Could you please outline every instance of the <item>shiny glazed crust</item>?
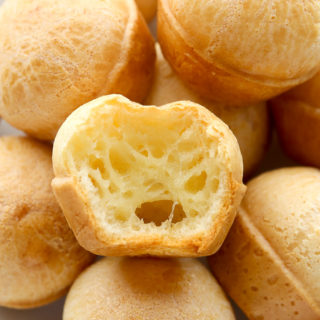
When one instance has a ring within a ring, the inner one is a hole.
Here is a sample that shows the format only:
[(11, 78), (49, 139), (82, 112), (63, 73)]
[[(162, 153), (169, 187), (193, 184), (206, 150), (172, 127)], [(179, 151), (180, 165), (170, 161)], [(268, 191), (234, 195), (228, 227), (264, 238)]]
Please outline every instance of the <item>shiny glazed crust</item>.
[[(57, 199), (66, 217), (80, 244), (88, 250), (101, 255), (117, 255), (202, 256), (215, 252), (221, 245), (234, 219), (236, 211), (246, 188), (242, 185), (242, 163), (240, 151), (235, 138), (225, 124), (204, 108), (191, 102), (177, 102), (158, 108), (151, 106), (145, 107), (131, 102), (120, 96), (112, 95), (97, 99), (81, 107), (70, 116), (60, 129), (54, 144), (53, 160), (56, 179), (53, 180), (53, 189)], [(180, 137), (189, 136), (187, 142), (174, 138), (178, 130), (182, 130)], [(111, 140), (119, 134), (125, 136), (125, 140)], [(142, 137), (148, 137), (144, 144), (140, 140), (139, 131), (143, 132)], [(150, 203), (156, 207), (151, 208), (143, 206)], [(178, 146), (185, 149), (179, 154)], [(203, 149), (207, 142), (211, 147)], [(166, 205), (170, 205), (170, 210), (166, 209)]]
[(249, 319), (300, 320), (310, 319), (315, 320), (320, 318), (320, 303), (319, 296), (320, 288), (318, 279), (319, 269), (319, 211), (315, 206), (319, 192), (320, 176), (319, 170), (301, 167), (276, 170), (262, 175), (248, 183), (248, 192), (243, 201), (238, 214), (228, 236), (221, 249), (214, 255), (209, 258), (209, 263), (214, 274), (222, 286), (247, 315)]
[(305, 165), (320, 167), (320, 74), (318, 73), (315, 77), (302, 85), (270, 101), (279, 139), (283, 148), (289, 156)]
[(0, 137), (0, 146), (0, 253), (1, 257), (0, 270), (0, 306), (22, 309), (40, 306), (53, 301), (65, 294), (68, 288), (79, 274), (93, 259), (92, 255), (80, 247), (73, 235), (55, 199), (51, 189), (51, 180), (53, 176), (51, 160), (51, 148), (30, 138), (14, 137)]
[[(311, 1), (307, 4), (297, 0), (293, 6), (282, 1), (273, 1), (272, 8), (269, 1), (259, 1), (250, 0), (244, 5), (239, 1), (222, 4), (217, 8), (219, 2), (213, 2), (202, 0), (195, 2), (190, 0), (181, 2), (177, 0), (160, 0), (158, 8), (158, 37), (163, 53), (174, 69), (186, 83), (202, 96), (230, 105), (245, 105), (273, 97), (311, 78), (319, 69), (319, 35), (320, 5), (315, 1)], [(301, 26), (305, 15), (307, 20), (309, 33), (305, 34), (306, 28)], [(288, 13), (287, 17), (280, 12)], [(280, 49), (283, 56), (279, 57)], [(282, 24), (287, 25), (281, 29)], [(282, 50), (285, 44), (286, 50)], [(250, 20), (250, 25), (246, 22)]]
[(199, 104), (207, 108), (211, 111), (228, 125), (238, 140), (243, 159), (244, 169), (244, 176), (247, 177), (254, 172), (266, 151), (269, 141), (270, 131), (269, 114), (265, 103), (257, 103), (253, 105), (249, 105), (242, 108), (231, 106), (226, 106), (208, 99), (202, 98), (193, 91), (187, 87), (173, 70), (163, 56), (159, 44), (156, 44), (156, 50), (157, 56), (154, 79), (150, 92), (144, 102), (145, 105), (155, 105), (160, 106), (171, 102), (183, 100), (189, 100)]
[(60, 1), (40, 0), (27, 1), (19, 0), (5, 1), (0, 10), (0, 22), (3, 27), (0, 31), (0, 45), (3, 49), (0, 53), (0, 112), (5, 120), (17, 128), (39, 139), (52, 140), (61, 124), (72, 111), (81, 105), (101, 95), (112, 93), (122, 94), (133, 100), (142, 101), (147, 94), (152, 78), (155, 56), (153, 39), (144, 20), (138, 11), (134, 0), (103, 1), (73, 0)]
[(170, 319), (189, 320), (235, 320), (232, 309), (223, 292), (208, 270), (198, 261), (190, 259), (112, 258), (104, 258), (85, 271), (77, 280), (69, 292), (64, 309), (63, 320), (82, 320), (87, 319), (104, 320), (137, 319), (141, 320), (148, 319), (166, 320)]

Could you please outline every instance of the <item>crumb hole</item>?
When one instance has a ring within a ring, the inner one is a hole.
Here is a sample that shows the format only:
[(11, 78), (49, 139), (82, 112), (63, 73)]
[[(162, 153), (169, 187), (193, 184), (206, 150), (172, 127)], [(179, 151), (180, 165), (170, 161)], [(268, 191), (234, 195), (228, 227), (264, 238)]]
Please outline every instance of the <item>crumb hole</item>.
[(168, 220), (173, 223), (177, 223), (183, 220), (186, 216), (186, 215), (181, 205), (175, 202), (168, 200), (161, 200), (159, 201), (149, 202), (143, 203), (140, 207), (136, 209), (135, 214), (145, 223), (151, 223), (153, 222), (156, 226), (160, 226), (164, 221)]
[(123, 193), (123, 196), (126, 198), (131, 198), (133, 195), (134, 194), (130, 191), (125, 191), (127, 192)]
[(159, 183), (155, 183), (151, 185), (148, 189), (149, 192), (153, 192), (160, 191), (165, 189), (163, 184)]
[(178, 146), (178, 148), (179, 152), (190, 152), (196, 149), (197, 148), (197, 144), (195, 142), (189, 141), (185, 141), (181, 142)]
[(98, 183), (94, 177), (91, 176), (93, 175), (88, 175), (89, 178), (92, 184), (96, 189), (99, 194), (100, 197), (104, 196), (103, 195), (103, 193), (99, 183)]
[(204, 187), (206, 183), (207, 175), (205, 171), (204, 171), (199, 175), (195, 175), (190, 178), (189, 179), (185, 184), (185, 190), (191, 193), (196, 193), (202, 190)]
[(196, 211), (192, 209), (191, 211), (190, 209), (190, 216), (194, 218), (194, 217), (198, 216), (199, 213)]
[(141, 154), (142, 156), (146, 157), (150, 156), (149, 155), (148, 149), (147, 151), (144, 145), (138, 145), (138, 147), (135, 147), (133, 146), (135, 150)]
[(183, 169), (189, 170), (198, 165), (202, 162), (203, 158), (203, 155), (196, 155), (191, 161), (187, 162), (186, 161), (183, 165)]
[(119, 188), (113, 183), (111, 183), (108, 189), (111, 194), (115, 193), (119, 191)]
[(92, 155), (90, 155), (89, 159), (89, 163), (90, 167), (94, 170), (99, 170), (100, 173), (102, 178), (106, 180), (107, 178), (108, 180), (109, 176), (104, 164), (103, 160), (96, 157)]
[(127, 215), (124, 211), (118, 210), (115, 214), (115, 219), (119, 221), (123, 222), (128, 220), (128, 216)]
[(147, 150), (142, 150), (138, 152), (145, 157), (148, 157), (149, 154)]
[(216, 178), (212, 180), (211, 187), (213, 192), (216, 192), (218, 190), (219, 186), (219, 179)]
[(165, 147), (159, 143), (152, 145), (150, 145), (150, 149), (151, 153), (154, 158), (162, 158), (164, 156), (165, 150), (164, 152)]
[(111, 164), (114, 170), (121, 174), (124, 174), (128, 172), (130, 168), (130, 164), (129, 159), (131, 158), (127, 151), (125, 147), (119, 145), (119, 146), (112, 146), (109, 152), (109, 156)]

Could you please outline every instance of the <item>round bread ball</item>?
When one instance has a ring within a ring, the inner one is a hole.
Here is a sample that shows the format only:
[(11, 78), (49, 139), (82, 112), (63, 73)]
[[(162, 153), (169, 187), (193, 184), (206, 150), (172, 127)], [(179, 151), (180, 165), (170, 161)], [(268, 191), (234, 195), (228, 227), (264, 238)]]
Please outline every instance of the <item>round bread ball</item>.
[(237, 217), (220, 251), (209, 259), (213, 271), (222, 286), (231, 297), (242, 309), (250, 319), (299, 320), (320, 320), (320, 191), (320, 170), (304, 167), (280, 169), (265, 173), (249, 182), (247, 192), (243, 200)]
[(273, 97), (311, 78), (320, 69), (320, 6), (319, 1), (311, 1), (297, 0), (293, 1), (279, 0), (266, 1), (252, 0), (236, 0), (232, 1), (216, 0), (160, 0), (158, 7), (158, 36), (164, 55), (183, 80), (197, 92), (205, 97), (231, 105), (246, 105)]
[(157, 0), (135, 0), (137, 4), (139, 9), (143, 15), (147, 22), (151, 21), (154, 17), (156, 13), (157, 5)]
[(246, 189), (242, 182), (243, 166), (241, 153), (236, 139), (227, 125), (204, 107), (189, 101), (174, 102), (161, 107), (145, 106), (135, 103), (119, 95), (109, 95), (94, 100), (84, 105), (72, 113), (60, 128), (54, 143), (53, 154), (53, 164), (55, 175), (52, 185), (56, 197), (79, 243), (88, 250), (96, 254), (108, 256), (136, 256), (140, 255), (192, 257), (204, 256), (216, 252), (224, 240), (232, 224)]
[(243, 159), (244, 169), (244, 176), (249, 176), (256, 168), (262, 159), (268, 145), (270, 133), (270, 129), (269, 116), (266, 104), (263, 102), (243, 107), (223, 106), (223, 105), (208, 99), (202, 98), (186, 86), (179, 77), (173, 70), (162, 54), (159, 44), (156, 47), (157, 57), (154, 77), (152, 86), (148, 96), (144, 102), (147, 105), (156, 105), (160, 106), (167, 103), (182, 100), (189, 100), (197, 103), (207, 108), (224, 121), (230, 128), (238, 140)]
[(0, 279), (0, 305), (13, 308), (31, 308), (46, 304), (65, 294), (68, 288), (82, 270), (93, 260), (93, 256), (79, 246), (72, 233), (55, 199), (51, 189), (51, 181), (53, 177), (51, 158), (51, 148), (30, 138), (22, 137), (0, 137), (0, 144)]
[(152, 319), (163, 320), (173, 319), (186, 320), (195, 319), (218, 320), (235, 320), (232, 309), (223, 292), (208, 270), (200, 262), (190, 259), (175, 259), (171, 260), (146, 258), (105, 258), (88, 268), (76, 281), (69, 292), (64, 309), (63, 320), (85, 320), (89, 319), (102, 320), (124, 320), (131, 319), (148, 320)]
[(56, 1), (48, 0), (7, 0), (0, 9), (0, 80), (0, 113), (5, 120), (15, 127), (39, 139), (52, 140), (61, 124), (74, 109), (91, 100), (105, 94), (118, 93), (136, 101), (142, 101), (147, 94), (151, 81), (155, 61), (154, 41), (143, 18), (138, 11), (134, 0), (81, 0), (77, 1), (73, 0)]
[(320, 79), (320, 72), (315, 77), (303, 84), (270, 101), (279, 139), (284, 150), (289, 156), (303, 164), (320, 167)]

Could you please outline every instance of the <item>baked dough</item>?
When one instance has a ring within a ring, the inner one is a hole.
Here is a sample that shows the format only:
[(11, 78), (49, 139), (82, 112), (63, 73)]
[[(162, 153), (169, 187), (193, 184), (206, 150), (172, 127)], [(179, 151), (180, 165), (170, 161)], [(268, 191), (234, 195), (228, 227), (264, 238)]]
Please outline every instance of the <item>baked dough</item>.
[(167, 61), (163, 57), (159, 44), (156, 44), (156, 48), (157, 56), (154, 79), (150, 92), (144, 103), (147, 105), (162, 105), (172, 102), (182, 100), (189, 100), (197, 103), (207, 108), (224, 121), (230, 128), (238, 140), (243, 159), (244, 169), (244, 174), (246, 177), (252, 174), (262, 159), (268, 146), (270, 131), (269, 117), (267, 107), (264, 102), (251, 105), (242, 108), (229, 106), (225, 106), (207, 99), (202, 98), (186, 86), (178, 76), (172, 69)]
[(136, 101), (141, 101), (146, 97), (151, 81), (155, 61), (154, 41), (143, 18), (138, 11), (134, 0), (66, 0), (62, 1), (42, 0), (7, 0), (0, 9), (0, 86), (0, 113), (5, 120), (15, 127), (39, 139), (52, 140), (61, 124), (72, 111), (83, 104), (99, 96), (111, 93), (122, 94)]
[(18, 137), (0, 137), (0, 144), (0, 279), (0, 305), (13, 308), (30, 308), (46, 304), (65, 294), (68, 288), (82, 270), (93, 260), (93, 256), (79, 246), (72, 233), (55, 199), (51, 189), (51, 181), (53, 176), (51, 158), (51, 148), (30, 138)]
[(163, 320), (173, 319), (186, 320), (235, 320), (231, 307), (220, 287), (206, 268), (198, 261), (191, 259), (163, 259), (139, 258), (105, 258), (86, 270), (75, 282), (68, 295), (64, 309), (63, 320), (85, 320), (89, 319), (100, 320), (124, 320), (131, 319), (148, 320), (152, 319)]
[(259, 101), (263, 101), (305, 81), (312, 77), (320, 69), (320, 2), (315, 0), (308, 1), (300, 0), (291, 1), (279, 0), (257, 0), (231, 1), (217, 0), (213, 1), (205, 0), (159, 0), (158, 9), (158, 36), (164, 55), (183, 80), (197, 92), (205, 97), (231, 105), (246, 105)]
[(160, 107), (138, 105), (119, 95), (111, 95), (96, 99), (73, 112), (59, 130), (54, 144), (53, 161), (55, 176), (53, 187), (57, 199), (80, 244), (89, 251), (106, 256), (117, 255), (202, 256), (215, 252), (221, 245), (234, 219), (236, 211), (245, 191), (242, 181), (242, 159), (238, 144), (230, 129), (219, 119), (203, 107), (191, 102), (177, 102)]
[(137, 4), (139, 9), (143, 15), (147, 22), (150, 22), (154, 17), (156, 13), (157, 5), (157, 0), (135, 0)]
[(320, 167), (320, 72), (316, 76), (307, 82), (270, 101), (280, 142), (286, 153), (294, 159), (304, 164)]
[(296, 320), (320, 320), (320, 208), (319, 204), (320, 194), (320, 171), (312, 168), (297, 167), (276, 170), (263, 174), (249, 182), (247, 192), (242, 202), (239, 213), (221, 250), (215, 255), (210, 258), (210, 264), (219, 282), (231, 297), (251, 319)]

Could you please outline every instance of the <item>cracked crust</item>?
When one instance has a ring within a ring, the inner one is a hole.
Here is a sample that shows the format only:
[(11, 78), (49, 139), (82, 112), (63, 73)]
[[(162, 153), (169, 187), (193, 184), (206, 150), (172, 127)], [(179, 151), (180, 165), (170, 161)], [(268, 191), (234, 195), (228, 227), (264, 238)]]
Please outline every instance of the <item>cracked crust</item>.
[(320, 264), (319, 255), (319, 214), (317, 205), (320, 181), (320, 172), (315, 169), (301, 167), (276, 170), (262, 175), (249, 182), (247, 194), (243, 201), (236, 219), (225, 242), (218, 253), (209, 258), (209, 263), (216, 277), (226, 291), (242, 309), (250, 319), (299, 320), (316, 320), (320, 318), (320, 303), (319, 268)]
[(0, 44), (3, 49), (0, 53), (0, 112), (5, 120), (15, 127), (39, 139), (52, 140), (61, 124), (71, 112), (81, 105), (99, 96), (111, 93), (123, 94), (133, 100), (142, 101), (147, 94), (152, 78), (155, 56), (153, 39), (143, 18), (138, 11), (134, 0), (103, 1), (73, 0), (60, 1), (40, 0), (27, 1), (19, 0), (7, 0), (0, 9), (0, 24), (6, 27), (0, 29)]

